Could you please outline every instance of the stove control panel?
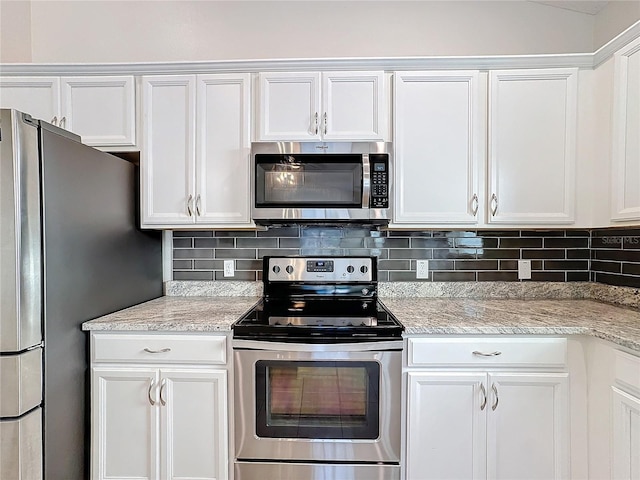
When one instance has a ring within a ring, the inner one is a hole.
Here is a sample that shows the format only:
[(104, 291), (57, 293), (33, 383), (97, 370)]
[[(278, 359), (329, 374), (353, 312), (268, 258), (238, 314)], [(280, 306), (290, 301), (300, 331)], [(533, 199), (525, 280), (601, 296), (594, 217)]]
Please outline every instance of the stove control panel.
[(299, 282), (316, 282), (320, 281), (335, 282), (371, 282), (374, 277), (374, 260), (370, 257), (327, 257), (323, 258), (315, 257), (269, 257), (267, 266), (268, 281)]

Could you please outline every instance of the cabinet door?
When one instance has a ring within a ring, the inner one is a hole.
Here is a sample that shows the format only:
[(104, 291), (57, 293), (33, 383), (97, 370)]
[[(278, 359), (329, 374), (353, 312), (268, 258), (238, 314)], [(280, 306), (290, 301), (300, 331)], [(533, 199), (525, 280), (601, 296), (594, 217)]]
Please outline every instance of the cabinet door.
[(195, 223), (195, 187), (194, 183), (195, 127), (195, 76), (144, 76), (142, 80), (142, 98), (143, 130), (141, 164), (141, 173), (142, 193), (141, 202), (143, 227), (166, 226), (190, 224)]
[(29, 114), (34, 118), (57, 124), (60, 117), (60, 83), (58, 77), (4, 77), (0, 79), (0, 108), (7, 108), (16, 109)]
[(81, 136), (84, 144), (99, 146), (135, 146), (135, 92), (134, 80), (132, 76), (108, 76), (106, 77), (62, 77), (61, 82), (61, 90), (63, 127)]
[(615, 63), (613, 117), (613, 142), (612, 159), (613, 163), (612, 182), (612, 220), (616, 221), (636, 220), (640, 219), (640, 133), (640, 77), (640, 37), (625, 47), (614, 55)]
[(448, 479), (469, 480), (486, 478), (486, 452), (485, 447), (486, 425), (486, 400), (485, 373), (422, 373), (408, 372), (407, 413), (406, 478), (413, 480), (433, 480)]
[(162, 415), (163, 440), (161, 448), (162, 468), (161, 478), (171, 480), (194, 478), (201, 480), (226, 480), (228, 471), (227, 382), (225, 370), (162, 369), (161, 391)]
[(498, 480), (537, 480), (567, 479), (569, 475), (569, 453), (568, 392), (568, 374), (563, 373), (553, 374), (513, 373), (515, 374), (489, 374), (488, 392), (487, 471), (488, 478)]
[(484, 155), (485, 117), (484, 113), (486, 77), (481, 80), (478, 71), (456, 72), (396, 72), (395, 77), (394, 97), (395, 113), (395, 189), (394, 224), (476, 224), (481, 214)]
[(258, 121), (259, 127), (258, 140), (269, 141), (320, 140), (321, 136), (320, 121), (320, 73), (314, 72), (307, 73), (259, 73), (259, 102)]
[(613, 473), (612, 478), (616, 480), (640, 480), (640, 399), (624, 392), (612, 386), (612, 411), (613, 429), (612, 433)]
[(322, 74), (322, 102), (321, 133), (325, 140), (385, 140), (387, 133), (387, 100), (384, 72), (336, 72)]
[(575, 155), (577, 108), (577, 68), (560, 69), (496, 71), (490, 73), (489, 134), (489, 197), (486, 204), (489, 209), (488, 222), (502, 224), (570, 224), (574, 222), (575, 191)]
[(197, 143), (196, 170), (197, 191), (196, 204), (197, 222), (214, 225), (250, 226), (250, 138), (249, 134), (250, 108), (250, 74), (237, 74), (235, 75), (198, 75)]
[(157, 452), (159, 447), (158, 426), (159, 414), (157, 393), (158, 377), (157, 370), (153, 369), (128, 367), (118, 368), (93, 367), (92, 371), (91, 420), (91, 476), (92, 480), (113, 479), (157, 479)]

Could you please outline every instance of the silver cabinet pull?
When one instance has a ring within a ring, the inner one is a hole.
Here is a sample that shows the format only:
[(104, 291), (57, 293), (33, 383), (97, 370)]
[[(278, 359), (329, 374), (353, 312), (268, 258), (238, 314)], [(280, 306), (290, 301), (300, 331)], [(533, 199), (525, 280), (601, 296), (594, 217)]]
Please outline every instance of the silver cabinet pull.
[(55, 126), (57, 126), (57, 122), (58, 122), (57, 116), (54, 116), (51, 121), (50, 123)]
[(486, 390), (483, 383), (481, 383), (480, 386), (481, 392), (483, 396), (483, 399), (481, 405), (481, 410), (482, 412), (485, 408), (487, 403), (487, 399)]
[(478, 197), (477, 194), (474, 193), (471, 202), (472, 208), (472, 212), (473, 216), (476, 216), (478, 211), (479, 205)]
[(498, 206), (498, 202), (497, 195), (494, 193), (493, 192), (491, 199), (491, 210), (492, 216), (495, 216), (497, 212)]
[(187, 202), (187, 210), (188, 214), (190, 217), (193, 216), (193, 208), (192, 210), (193, 196), (191, 195), (189, 195)]
[(160, 402), (162, 406), (166, 406), (166, 402), (163, 395), (165, 387), (166, 387), (166, 378), (163, 378), (161, 382), (159, 394)]
[(66, 117), (62, 117), (60, 120), (59, 125), (59, 127), (64, 128), (65, 128), (66, 122)]
[(144, 351), (151, 354), (155, 354), (166, 353), (171, 351), (171, 348), (165, 348), (157, 350), (150, 349), (148, 348), (144, 348)]
[(148, 400), (151, 406), (154, 406), (156, 402), (154, 401), (152, 397), (151, 392), (155, 385), (155, 380), (153, 379), (152, 378), (148, 389)]
[(314, 135), (317, 135), (319, 130), (319, 117), (318, 112), (315, 112), (314, 119)]
[(323, 134), (326, 135), (327, 133), (327, 128), (328, 118), (327, 113), (326, 111), (323, 115), (323, 126), (324, 124), (323, 130)]
[(197, 216), (201, 216), (201, 211), (200, 207), (201, 203), (201, 196), (199, 193), (196, 198), (195, 209), (196, 207), (196, 212)]
[(502, 354), (502, 352), (500, 351), (487, 352), (473, 351), (472, 353), (473, 355), (487, 357), (498, 356)]
[(494, 382), (492, 385), (492, 389), (494, 393), (495, 397), (495, 402), (491, 407), (494, 412), (498, 406), (499, 402), (499, 398), (497, 388)]

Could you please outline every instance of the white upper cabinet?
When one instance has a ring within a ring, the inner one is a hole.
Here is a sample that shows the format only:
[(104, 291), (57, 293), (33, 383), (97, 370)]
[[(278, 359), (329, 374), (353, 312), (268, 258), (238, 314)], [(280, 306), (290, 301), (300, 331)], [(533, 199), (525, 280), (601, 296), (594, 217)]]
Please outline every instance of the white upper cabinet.
[(388, 134), (387, 115), (388, 110), (385, 77), (383, 72), (341, 72), (321, 73), (317, 72), (289, 73), (260, 73), (258, 77), (260, 95), (257, 111), (258, 141), (368, 140), (381, 141), (386, 139)]
[(143, 133), (141, 170), (142, 182), (142, 225), (154, 228), (170, 228), (196, 224), (200, 227), (227, 227), (250, 226), (249, 153), (250, 74), (220, 74), (219, 75), (147, 76), (142, 78)]
[(395, 152), (394, 223), (403, 226), (433, 224), (477, 224), (483, 215), (485, 201), (483, 188), (486, 129), (486, 76), (476, 71), (458, 71), (454, 72), (396, 72), (394, 86)]
[(574, 223), (577, 103), (577, 68), (555, 68), (553, 69), (491, 71), (490, 76), (489, 126), (489, 159), (488, 198), (486, 203), (488, 210), (488, 222), (492, 224), (570, 224)]
[(135, 129), (135, 85), (133, 76), (80, 76), (78, 77), (5, 77), (0, 80), (0, 108), (13, 108), (29, 113), (32, 117), (46, 121), (71, 131), (81, 136), (83, 143), (94, 146), (105, 147), (136, 146)]
[(612, 221), (640, 220), (640, 37), (619, 51), (614, 56), (615, 71), (614, 78), (613, 126), (613, 140), (612, 159), (613, 163), (612, 182)]

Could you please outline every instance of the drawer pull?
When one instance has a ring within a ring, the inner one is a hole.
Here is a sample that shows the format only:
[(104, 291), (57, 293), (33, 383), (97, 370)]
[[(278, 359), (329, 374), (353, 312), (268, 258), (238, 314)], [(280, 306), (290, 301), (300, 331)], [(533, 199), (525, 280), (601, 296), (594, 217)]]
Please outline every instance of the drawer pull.
[(144, 348), (144, 351), (148, 353), (153, 354), (166, 353), (171, 351), (171, 348), (165, 348), (157, 350), (153, 350), (148, 348)]
[(153, 379), (152, 378), (148, 389), (148, 399), (151, 406), (154, 406), (156, 402), (153, 399), (151, 395), (151, 392), (155, 384), (155, 380)]
[(481, 391), (483, 395), (483, 400), (481, 406), (481, 410), (482, 412), (485, 408), (487, 403), (487, 399), (486, 390), (483, 383), (481, 383), (480, 386)]
[(473, 355), (487, 357), (498, 356), (502, 354), (502, 352), (498, 351), (496, 351), (488, 353), (477, 351), (472, 351)]
[(166, 386), (166, 378), (163, 378), (160, 386), (159, 397), (160, 401), (162, 406), (166, 406), (166, 401), (163, 396), (163, 393)]
[(499, 402), (498, 390), (495, 384), (496, 383), (492, 384), (492, 389), (494, 393), (495, 397), (495, 402), (492, 406), (492, 410), (495, 411), (498, 406)]

